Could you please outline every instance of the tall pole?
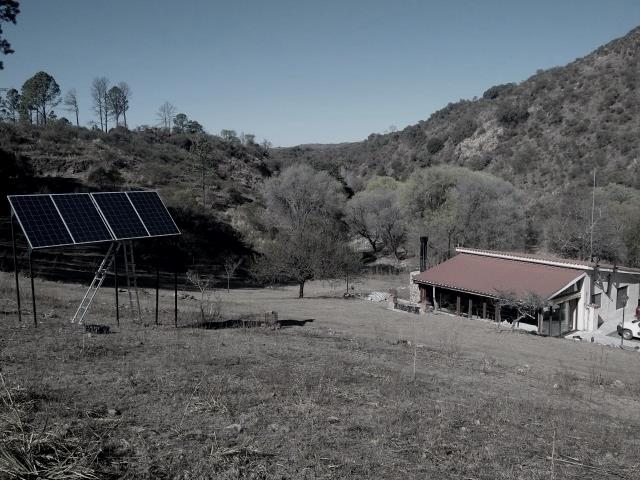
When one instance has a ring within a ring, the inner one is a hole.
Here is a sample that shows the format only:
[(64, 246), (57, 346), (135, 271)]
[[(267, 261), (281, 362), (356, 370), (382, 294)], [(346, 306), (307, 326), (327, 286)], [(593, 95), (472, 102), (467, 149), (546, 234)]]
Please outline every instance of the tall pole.
[(155, 324), (158, 325), (159, 303), (159, 269), (158, 260), (156, 263), (156, 280), (155, 311)]
[(116, 315), (116, 319), (118, 327), (120, 326), (119, 315), (119, 295), (118, 288), (119, 290), (118, 279), (118, 269), (117, 254), (119, 249), (116, 245), (116, 250), (114, 256), (114, 281), (115, 297)]
[(176, 329), (178, 325), (178, 278), (177, 265), (174, 272), (174, 322)]
[(621, 340), (620, 347), (623, 348), (624, 336), (624, 331), (625, 325), (624, 321), (625, 317), (625, 311), (628, 298), (625, 296), (623, 303), (622, 321), (622, 325)]
[(13, 252), (13, 259), (15, 275), (16, 295), (17, 301), (18, 319), (20, 323), (22, 319), (21, 314), (21, 301), (20, 297), (19, 274), (16, 250), (16, 243), (14, 227), (14, 216), (12, 211), (11, 218), (11, 229)]
[(36, 307), (36, 303), (35, 294), (34, 281), (32, 265), (32, 253), (30, 249), (28, 258), (29, 260), (29, 271), (31, 287), (32, 304), (33, 314), (34, 326), (37, 328), (38, 325)]
[(593, 261), (593, 238), (594, 222), (595, 200), (596, 176), (596, 171), (594, 167), (593, 178), (592, 201), (591, 219), (590, 232), (590, 252), (589, 261)]

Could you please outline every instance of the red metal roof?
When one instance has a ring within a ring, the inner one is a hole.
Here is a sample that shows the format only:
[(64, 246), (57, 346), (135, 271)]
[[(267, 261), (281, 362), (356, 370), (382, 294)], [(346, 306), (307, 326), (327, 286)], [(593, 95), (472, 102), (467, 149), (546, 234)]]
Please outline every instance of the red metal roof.
[(528, 261), (533, 262), (551, 264), (558, 266), (573, 267), (584, 270), (591, 269), (598, 267), (602, 269), (611, 269), (615, 268), (626, 271), (630, 273), (640, 273), (640, 269), (633, 267), (619, 265), (603, 262), (592, 262), (587, 260), (583, 260), (560, 257), (549, 253), (529, 253), (489, 250), (461, 247), (455, 249), (461, 253), (471, 253), (479, 255), (493, 256)]
[(460, 254), (415, 276), (414, 282), (451, 288), (458, 290), (494, 297), (502, 293), (511, 293), (517, 296), (533, 293), (547, 299), (574, 282), (581, 276), (585, 274), (584, 270), (535, 263), (519, 260), (499, 258), (465, 253)]

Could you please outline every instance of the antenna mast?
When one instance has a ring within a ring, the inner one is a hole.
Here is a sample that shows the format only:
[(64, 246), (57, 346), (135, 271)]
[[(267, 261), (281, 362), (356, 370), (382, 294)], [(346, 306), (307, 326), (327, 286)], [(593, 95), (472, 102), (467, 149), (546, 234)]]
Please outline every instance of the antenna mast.
[(594, 167), (593, 176), (592, 202), (591, 218), (590, 233), (590, 253), (589, 260), (593, 262), (593, 238), (594, 222), (595, 200), (596, 176), (596, 170)]

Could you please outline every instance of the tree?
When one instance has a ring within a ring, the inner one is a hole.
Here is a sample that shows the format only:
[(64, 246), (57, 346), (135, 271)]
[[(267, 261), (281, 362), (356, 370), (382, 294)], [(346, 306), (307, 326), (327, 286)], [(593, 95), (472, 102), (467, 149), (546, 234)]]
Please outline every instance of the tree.
[[(3, 21), (15, 24), (17, 15), (20, 13), (19, 6), (19, 2), (12, 0), (0, 0), (0, 51), (5, 55), (14, 53), (14, 51), (11, 47), (10, 43), (5, 39), (2, 36), (3, 31), (1, 26)], [(3, 62), (0, 60), (0, 71), (4, 68)]]
[(400, 250), (407, 238), (406, 226), (396, 191), (384, 189), (366, 190), (358, 193), (348, 201), (346, 209), (346, 221), (353, 233), (360, 236), (368, 241), (373, 251), (377, 252), (379, 248), (379, 242), (399, 260)]
[(205, 135), (198, 135), (193, 141), (191, 148), (191, 152), (197, 157), (201, 172), (202, 203), (206, 208), (206, 181), (205, 183), (207, 165), (211, 159), (213, 151), (213, 147), (209, 138)]
[(204, 127), (198, 122), (194, 120), (189, 120), (186, 125), (185, 129), (186, 133), (195, 134), (204, 134), (205, 132)]
[(234, 130), (225, 129), (221, 130), (220, 135), (225, 141), (232, 141), (237, 140), (237, 134), (235, 130)]
[(93, 80), (91, 87), (91, 94), (94, 112), (98, 115), (101, 130), (107, 133), (107, 123), (109, 110), (108, 108), (107, 101), (109, 82), (106, 77), (98, 77)]
[(242, 132), (240, 138), (242, 144), (247, 146), (255, 143), (255, 136), (254, 134), (246, 133)]
[(130, 102), (131, 94), (131, 89), (126, 82), (119, 82), (117, 86), (120, 90), (121, 100), (122, 113), (124, 122), (124, 127), (128, 128), (126, 113), (128, 111)]
[(17, 122), (21, 108), (22, 99), (20, 94), (16, 88), (12, 88), (7, 91), (4, 101), (4, 107), (6, 110), (8, 117), (15, 123)]
[[(520, 249), (524, 247), (526, 221), (523, 195), (509, 183), (490, 174), (472, 171), (461, 167), (440, 166), (422, 170), (412, 176), (402, 190), (401, 201), (405, 218), (411, 218), (412, 238), (428, 233), (434, 254), (444, 258), (451, 255), (454, 246), (467, 244), (479, 248), (503, 250)], [(417, 245), (417, 240), (410, 243)]]
[(551, 305), (549, 301), (534, 292), (528, 292), (519, 295), (509, 291), (498, 291), (496, 301), (496, 309), (503, 307), (508, 307), (516, 310), (517, 316), (512, 323), (512, 329), (519, 325), (519, 322), (528, 317), (532, 320), (537, 321), (539, 315), (543, 310)]
[(64, 98), (63, 103), (67, 110), (75, 114), (76, 120), (76, 126), (79, 127), (79, 107), (76, 90), (72, 89), (67, 92)]
[(225, 259), (224, 263), (224, 267), (227, 278), (227, 293), (230, 293), (230, 280), (233, 275), (237, 269), (243, 262), (243, 258), (238, 258), (230, 257)]
[(124, 115), (127, 105), (127, 100), (123, 91), (118, 86), (114, 86), (107, 92), (107, 102), (108, 110), (113, 118), (114, 118), (116, 123), (116, 127), (119, 126), (119, 121), (121, 116)]
[(183, 113), (179, 113), (174, 117), (173, 121), (173, 125), (174, 125), (173, 129), (175, 133), (184, 133), (186, 130), (187, 124), (189, 120), (188, 119), (187, 115)]
[(269, 282), (296, 282), (299, 286), (299, 298), (303, 298), (305, 282), (315, 279), (330, 278), (336, 274), (334, 258), (339, 247), (347, 241), (346, 229), (341, 221), (342, 208), (345, 198), (341, 184), (324, 172), (318, 172), (307, 165), (296, 165), (286, 169), (278, 176), (266, 180), (261, 191), (264, 200), (265, 208), (262, 227), (269, 235), (258, 247), (261, 253), (254, 267), (254, 272), (257, 278)]
[(52, 76), (42, 71), (37, 73), (23, 84), (22, 89), (22, 96), (26, 103), (32, 106), (35, 110), (37, 114), (37, 124), (46, 124), (51, 109), (60, 103), (60, 87)]
[(159, 122), (159, 126), (165, 130), (170, 131), (171, 126), (176, 113), (176, 108), (172, 104), (166, 101), (160, 106), (156, 116)]

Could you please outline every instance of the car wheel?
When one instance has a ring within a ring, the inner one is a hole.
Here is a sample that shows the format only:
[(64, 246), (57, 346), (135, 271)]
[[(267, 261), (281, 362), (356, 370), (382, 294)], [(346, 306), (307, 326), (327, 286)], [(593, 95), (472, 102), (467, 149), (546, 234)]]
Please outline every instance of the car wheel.
[(623, 329), (622, 335), (625, 340), (631, 340), (633, 337), (632, 333), (630, 330), (626, 329), (624, 331)]

